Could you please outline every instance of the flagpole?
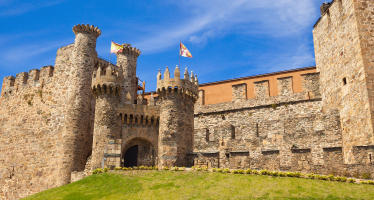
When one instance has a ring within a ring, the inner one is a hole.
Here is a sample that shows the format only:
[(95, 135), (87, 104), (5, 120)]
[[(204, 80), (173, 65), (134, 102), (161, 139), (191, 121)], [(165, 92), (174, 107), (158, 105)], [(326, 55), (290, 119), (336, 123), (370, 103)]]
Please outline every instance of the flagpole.
[[(111, 52), (110, 55), (109, 64), (111, 64)], [(113, 43), (113, 38), (112, 41)], [(112, 46), (112, 43), (111, 44)]]
[[(181, 71), (180, 62), (180, 52), (179, 55), (179, 68)], [(181, 41), (180, 42), (181, 44)]]

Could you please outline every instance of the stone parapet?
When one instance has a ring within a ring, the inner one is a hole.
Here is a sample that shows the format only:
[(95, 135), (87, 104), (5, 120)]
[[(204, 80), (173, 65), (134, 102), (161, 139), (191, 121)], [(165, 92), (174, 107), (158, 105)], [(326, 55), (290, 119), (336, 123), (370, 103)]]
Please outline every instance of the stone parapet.
[(119, 95), (121, 92), (121, 86), (123, 81), (122, 68), (119, 68), (119, 71), (115, 71), (112, 67), (112, 65), (108, 65), (105, 69), (100, 66), (99, 66), (98, 70), (94, 73), (92, 81), (92, 90), (94, 95), (96, 96), (102, 94), (108, 94)]
[(121, 118), (122, 124), (129, 124), (150, 125), (156, 125), (159, 123), (160, 115), (160, 110), (159, 106), (148, 105), (130, 104), (121, 104), (120, 103), (118, 112)]
[(41, 88), (45, 83), (50, 82), (52, 81), (54, 68), (53, 66), (46, 66), (41, 68), (41, 70), (35, 69), (29, 71), (29, 73), (25, 72), (17, 73), (16, 77), (12, 76), (5, 77), (3, 81), (3, 83), (1, 95), (9, 95), (14, 94), (19, 91), (25, 89), (29, 89), (32, 87), (37, 88)]
[(135, 47), (132, 47), (131, 44), (122, 44), (124, 47), (122, 52), (118, 52), (124, 54), (132, 54), (136, 56), (137, 58), (141, 53), (141, 51)]
[(77, 35), (78, 33), (91, 34), (96, 35), (94, 36), (99, 37), (101, 34), (101, 30), (97, 28), (99, 27), (94, 27), (94, 25), (89, 26), (89, 24), (85, 25), (85, 24), (80, 25), (80, 24), (73, 26), (73, 33)]
[(193, 99), (195, 102), (198, 98), (198, 83), (197, 76), (193, 77), (193, 72), (191, 72), (191, 78), (189, 78), (189, 73), (188, 75), (187, 67), (184, 73), (184, 79), (180, 79), (180, 72), (178, 66), (177, 66), (174, 73), (175, 77), (174, 78), (170, 78), (170, 73), (168, 67), (167, 68), (164, 74), (164, 79), (162, 79), (161, 70), (159, 70), (159, 72), (157, 76), (157, 90), (156, 90), (160, 97), (161, 98), (162, 98), (169, 95), (175, 95), (188, 99)]

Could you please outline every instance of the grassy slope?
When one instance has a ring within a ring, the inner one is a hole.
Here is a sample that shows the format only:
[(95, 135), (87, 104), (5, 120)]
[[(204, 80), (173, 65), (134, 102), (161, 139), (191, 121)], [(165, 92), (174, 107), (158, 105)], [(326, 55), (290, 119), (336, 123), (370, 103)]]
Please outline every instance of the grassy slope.
[(80, 181), (60, 187), (48, 190), (26, 198), (27, 199), (77, 199), (81, 200), (88, 199), (250, 199), (254, 198), (265, 199), (374, 199), (374, 186), (370, 185), (361, 185), (357, 184), (325, 181), (296, 178), (259, 176), (254, 175), (230, 174), (199, 172), (147, 171), (126, 171), (124, 172), (112, 172), (90, 176)]

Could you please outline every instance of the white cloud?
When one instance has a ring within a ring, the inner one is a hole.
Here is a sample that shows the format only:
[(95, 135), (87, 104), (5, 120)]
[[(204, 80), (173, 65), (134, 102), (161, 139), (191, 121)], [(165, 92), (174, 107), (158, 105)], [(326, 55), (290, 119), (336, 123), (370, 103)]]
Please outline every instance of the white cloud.
[(312, 0), (295, 1), (293, 0), (263, 0), (259, 1), (237, 0), (201, 0), (189, 1), (185, 0), (178, 4), (184, 12), (182, 16), (191, 16), (180, 22), (177, 26), (174, 25), (158, 27), (152, 33), (146, 34), (145, 39), (135, 43), (146, 53), (151, 53), (168, 49), (178, 41), (189, 39), (190, 42), (201, 45), (205, 45), (209, 39), (230, 33), (250, 35), (263, 34), (272, 37), (280, 37), (284, 36), (297, 35), (305, 32), (305, 28), (310, 26), (314, 19), (315, 7)]
[(195, 44), (199, 44), (203, 46), (207, 43), (208, 39), (213, 37), (217, 35), (215, 31), (214, 30), (210, 30), (206, 32), (201, 36), (198, 36), (194, 35), (189, 38), (189, 40), (190, 42)]
[(35, 2), (29, 3), (21, 2), (6, 0), (0, 0), (0, 6), (2, 6), (2, 11), (0, 11), (0, 16), (7, 17), (7, 16), (11, 16), (20, 15), (28, 12), (46, 7), (53, 6), (61, 3), (67, 0), (42, 1)]
[[(56, 42), (52, 42), (40, 44), (30, 44), (13, 47), (10, 48), (0, 54), (0, 58), (3, 62), (4, 63), (11, 63), (14, 65), (26, 63), (29, 61), (27, 60), (50, 51), (55, 51), (59, 48), (63, 46), (67, 45), (71, 43), (71, 39), (67, 39), (65, 40), (61, 40)], [(22, 60), (19, 59), (21, 54), (22, 56)]]

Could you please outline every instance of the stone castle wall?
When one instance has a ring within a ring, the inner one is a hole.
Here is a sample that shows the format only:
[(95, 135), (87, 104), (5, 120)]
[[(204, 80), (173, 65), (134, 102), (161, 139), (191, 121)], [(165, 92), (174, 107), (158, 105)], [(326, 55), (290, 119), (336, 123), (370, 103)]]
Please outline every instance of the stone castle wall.
[(313, 32), (317, 69), (321, 74), (321, 91), (323, 98), (323, 111), (327, 111), (331, 109), (338, 109), (340, 114), (343, 134), (343, 142), (344, 162), (348, 164), (355, 164), (353, 149), (355, 145), (369, 145), (373, 144), (373, 112), (374, 104), (372, 103), (374, 90), (372, 80), (374, 75), (373, 70), (372, 54), (373, 48), (371, 44), (373, 35), (370, 25), (374, 3), (370, 1), (335, 0), (334, 2), (325, 5), (321, 11), (322, 16), (315, 26)]
[[(74, 45), (69, 45), (59, 49), (57, 52), (56, 63), (55, 67), (50, 66), (44, 67), (40, 70), (31, 70), (29, 74), (25, 72), (18, 74), (14, 83), (5, 84), (0, 101), (0, 197), (5, 199), (14, 198), (18, 199), (51, 188), (58, 186), (59, 176), (59, 162), (62, 155), (62, 141), (64, 128), (66, 125), (66, 118), (68, 106), (66, 103), (72, 62), (71, 57)], [(3, 80), (8, 80), (12, 77), (7, 77)]]
[[(246, 99), (246, 84), (232, 85), (232, 102), (209, 105), (199, 102), (196, 107), (195, 114), (194, 152), (189, 155), (190, 162), (193, 162), (195, 166), (228, 168), (235, 169), (243, 168), (295, 171), (310, 173), (333, 174), (344, 176), (358, 176), (374, 170), (372, 166), (374, 157), (372, 157), (373, 146), (354, 146), (354, 156), (358, 163), (349, 165), (344, 162), (343, 147), (343, 137), (339, 112), (336, 108), (324, 112), (320, 89), (319, 73), (302, 74), (303, 93), (292, 93), (292, 77), (278, 78), (278, 96), (269, 96), (269, 86), (268, 81), (254, 82), (256, 97), (252, 99)], [(199, 97), (203, 96), (205, 92), (199, 91)]]
[(212, 167), (244, 168), (281, 170), (310, 171), (315, 166), (324, 165), (323, 148), (342, 147), (342, 137), (339, 120), (339, 115), (336, 110), (323, 115), (321, 97), (319, 91), (319, 73), (302, 75), (304, 92), (300, 93), (292, 93), (292, 77), (278, 78), (278, 96), (269, 97), (269, 87), (268, 80), (254, 83), (256, 95), (255, 99), (246, 99), (246, 84), (236, 85), (232, 87), (233, 98), (232, 102), (204, 106), (200, 104), (196, 105), (195, 115), (194, 153), (189, 158), (194, 160), (194, 164)]

